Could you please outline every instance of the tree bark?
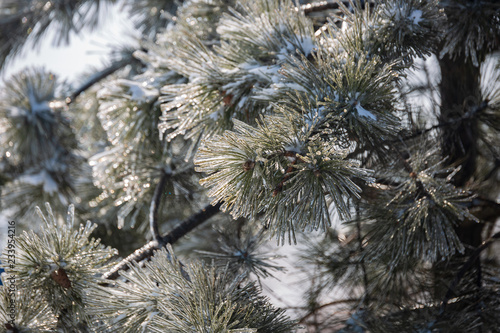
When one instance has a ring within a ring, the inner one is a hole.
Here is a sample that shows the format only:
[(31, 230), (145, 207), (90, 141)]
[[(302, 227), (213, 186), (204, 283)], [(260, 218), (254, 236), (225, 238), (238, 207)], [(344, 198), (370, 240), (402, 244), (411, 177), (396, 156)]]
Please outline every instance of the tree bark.
[[(441, 126), (441, 145), (443, 157), (447, 157), (447, 164), (461, 168), (452, 180), (453, 184), (458, 187), (465, 188), (472, 179), (476, 170), (478, 154), (478, 136), (479, 127), (477, 119), (470, 115), (470, 111), (481, 104), (479, 82), (480, 68), (475, 66), (463, 54), (452, 59), (447, 55), (438, 61), (441, 71), (441, 80), (439, 88), (441, 100), (439, 120), (439, 124), (452, 123), (452, 126)], [(474, 266), (476, 273), (476, 285), (481, 286), (481, 267), (480, 260), (472, 257), (474, 250), (482, 244), (482, 231), (484, 224), (468, 220), (463, 221), (457, 221), (456, 233), (467, 249), (462, 256), (471, 258), (470, 266)], [(452, 260), (448, 262), (438, 263), (433, 267), (436, 281), (435, 297), (443, 297), (443, 291), (455, 281), (457, 272), (461, 272), (461, 260)], [(455, 286), (453, 292), (460, 294), (463, 290)], [(444, 297), (450, 298), (450, 289)]]
[(442, 127), (442, 132), (441, 142), (443, 150), (443, 154), (449, 158), (449, 164), (461, 165), (461, 169), (453, 179), (455, 186), (464, 186), (471, 178), (475, 172), (478, 153), (477, 141), (478, 137), (478, 125), (477, 120), (473, 117), (467, 117), (467, 112), (481, 104), (479, 85), (480, 68), (475, 66), (462, 55), (451, 60), (447, 55), (439, 61), (441, 72), (440, 94), (441, 98), (441, 104), (439, 122), (444, 123), (454, 119), (462, 119), (462, 121), (457, 121), (455, 126), (446, 126)]

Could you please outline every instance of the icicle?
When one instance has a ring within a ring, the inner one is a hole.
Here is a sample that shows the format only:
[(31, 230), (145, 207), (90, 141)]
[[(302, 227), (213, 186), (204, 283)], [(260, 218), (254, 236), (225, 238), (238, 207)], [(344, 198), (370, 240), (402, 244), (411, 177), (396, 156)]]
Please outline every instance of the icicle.
[(68, 207), (67, 216), (67, 224), (69, 228), (73, 228), (74, 227), (75, 215), (75, 209), (74, 204), (70, 204)]

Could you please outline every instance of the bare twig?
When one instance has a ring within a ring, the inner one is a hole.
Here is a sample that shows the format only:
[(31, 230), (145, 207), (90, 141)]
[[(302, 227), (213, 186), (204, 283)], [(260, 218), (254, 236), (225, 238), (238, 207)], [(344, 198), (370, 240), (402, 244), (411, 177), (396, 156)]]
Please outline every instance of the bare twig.
[[(200, 211), (179, 224), (169, 233), (161, 238), (161, 244), (173, 244), (182, 237), (192, 230), (206, 221), (211, 217), (217, 214), (222, 203), (219, 203), (214, 206), (208, 205)], [(117, 264), (108, 272), (103, 275), (103, 278), (111, 280), (115, 280), (119, 276), (118, 272), (124, 270), (128, 270), (130, 264), (152, 257), (154, 255), (154, 251), (160, 248), (157, 241), (153, 240), (137, 250)]]

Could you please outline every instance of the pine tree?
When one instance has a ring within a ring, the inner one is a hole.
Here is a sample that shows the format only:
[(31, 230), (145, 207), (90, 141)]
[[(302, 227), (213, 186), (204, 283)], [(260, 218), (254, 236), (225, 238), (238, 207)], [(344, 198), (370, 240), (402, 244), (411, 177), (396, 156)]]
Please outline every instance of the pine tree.
[[(99, 25), (101, 8), (113, 4), (128, 12), (143, 36), (138, 45), (115, 50), (110, 64), (75, 83), (62, 82), (44, 68), (29, 68), (5, 80), (0, 90), (0, 205), (9, 215), (0, 291), (0, 332), (409, 332), (500, 332), (499, 244), (500, 142), (500, 4), (493, 0), (412, 0), (297, 2), (290, 0), (213, 0), (69, 1), (9, 0), (0, 2), (0, 68), (4, 68), (29, 45), (36, 45), (51, 28), (58, 43), (68, 43), (72, 32)], [(261, 291), (264, 279), (283, 269), (277, 257), (267, 252), (270, 246), (294, 245), (301, 253), (293, 259), (309, 276), (301, 287), (302, 301), (287, 308), (277, 308)]]

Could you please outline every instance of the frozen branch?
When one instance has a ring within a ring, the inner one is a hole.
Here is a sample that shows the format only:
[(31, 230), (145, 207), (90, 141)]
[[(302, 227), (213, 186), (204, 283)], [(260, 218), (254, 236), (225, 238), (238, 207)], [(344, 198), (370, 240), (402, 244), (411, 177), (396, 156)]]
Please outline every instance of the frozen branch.
[[(300, 8), (306, 15), (311, 13), (320, 12), (328, 10), (332, 10), (339, 9), (339, 2), (341, 2), (345, 7), (349, 8), (350, 6), (350, 1), (346, 0), (342, 1), (320, 1), (307, 4), (300, 6)], [(370, 3), (370, 7), (371, 6), (375, 5), (371, 2)], [(362, 5), (366, 4), (363, 0)]]
[[(320, 12), (333, 9), (338, 9), (340, 5), (336, 2), (330, 1), (318, 1), (320, 2), (316, 2), (307, 4), (300, 6), (300, 9), (306, 14), (308, 14), (316, 12)], [(345, 1), (346, 4), (348, 4), (348, 1)]]
[[(309, 312), (303, 316), (303, 317), (298, 320), (298, 324), (305, 324), (307, 319), (311, 316), (313, 315), (319, 310), (323, 309), (327, 307), (345, 304), (350, 303), (356, 303), (360, 302), (360, 299), (354, 298), (349, 298), (351, 299), (346, 299), (338, 300), (319, 305)], [(301, 309), (303, 308), (290, 307), (288, 308), (291, 309)]]
[[(367, 271), (365, 263), (363, 256), (361, 256), (360, 263), (363, 275), (363, 281), (365, 292), (365, 294), (362, 299), (362, 303), (368, 303), (369, 295), (369, 284)], [(361, 232), (361, 224), (360, 219), (357, 218), (356, 224), (357, 234), (358, 246), (358, 250), (361, 254), (363, 251), (363, 238)], [(359, 206), (358, 204), (358, 208), (359, 210)], [(358, 214), (359, 216), (359, 211)]]
[(418, 130), (411, 134), (407, 136), (397, 140), (397, 141), (402, 140), (404, 141), (416, 138), (433, 130), (438, 128), (447, 127), (473, 118), (479, 113), (488, 107), (488, 101), (483, 101), (482, 103), (473, 108), (462, 116), (457, 118), (451, 119), (447, 121), (443, 122), (425, 129)]
[(156, 187), (154, 192), (153, 199), (151, 202), (149, 216), (150, 227), (153, 238), (155, 240), (158, 242), (158, 246), (161, 247), (165, 246), (167, 244), (162, 243), (162, 238), (159, 232), (158, 223), (158, 212), (160, 204), (160, 201), (162, 197), (164, 190), (167, 178), (169, 177), (169, 173), (163, 172), (159, 182)]
[(98, 72), (92, 76), (81, 86), (69, 96), (66, 98), (66, 102), (68, 105), (74, 102), (75, 99), (82, 93), (98, 82), (104, 79), (118, 70), (122, 68), (131, 63), (133, 59), (132, 54), (127, 55), (129, 56), (125, 56), (121, 59), (114, 62), (108, 67)]
[(453, 281), (448, 290), (442, 302), (441, 307), (441, 313), (443, 313), (449, 301), (455, 293), (455, 289), (466, 273), (478, 259), (482, 251), (486, 249), (493, 244), (496, 240), (500, 239), (500, 232), (498, 232), (493, 235), (474, 251), (467, 261), (462, 267), (455, 277), (454, 281)]
[(151, 258), (156, 250), (160, 248), (159, 244), (173, 244), (182, 237), (195, 228), (205, 222), (210, 218), (218, 213), (221, 203), (216, 204), (218, 205), (213, 206), (209, 204), (199, 212), (191, 216), (186, 220), (177, 225), (171, 232), (160, 238), (160, 242), (155, 240), (151, 241), (131, 254), (116, 265), (108, 272), (103, 275), (103, 278), (111, 280), (115, 280), (119, 276), (118, 272), (122, 270), (128, 270), (131, 263), (140, 261)]

